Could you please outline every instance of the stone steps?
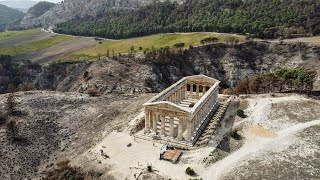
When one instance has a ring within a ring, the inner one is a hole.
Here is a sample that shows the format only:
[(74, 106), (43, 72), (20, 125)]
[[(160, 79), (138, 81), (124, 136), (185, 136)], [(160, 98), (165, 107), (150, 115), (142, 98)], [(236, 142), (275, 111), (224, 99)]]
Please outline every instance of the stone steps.
[(217, 112), (213, 117), (201, 135), (198, 140), (196, 144), (196, 146), (203, 146), (207, 145), (210, 140), (212, 136), (216, 131), (217, 127), (220, 125), (220, 121), (221, 121), (225, 113), (230, 102), (230, 100), (225, 101), (227, 102), (221, 103), (221, 104), (217, 111)]

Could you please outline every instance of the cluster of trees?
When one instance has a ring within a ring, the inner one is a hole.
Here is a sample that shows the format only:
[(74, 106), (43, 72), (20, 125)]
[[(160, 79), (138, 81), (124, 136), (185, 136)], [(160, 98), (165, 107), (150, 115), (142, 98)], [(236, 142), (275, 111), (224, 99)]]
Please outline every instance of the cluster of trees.
[(12, 63), (11, 57), (6, 55), (0, 55), (0, 94), (5, 93), (10, 93), (18, 91), (29, 91), (35, 89), (31, 83), (25, 82), (26, 72), (29, 69), (36, 69), (40, 68), (40, 66), (26, 61), (25, 63), (27, 64), (22, 64), (20, 65)]
[(16, 107), (17, 103), (16, 102), (13, 94), (9, 94), (7, 98), (5, 106), (5, 110), (0, 111), (0, 126), (5, 124), (6, 126), (6, 134), (8, 139), (12, 141), (18, 140), (19, 139), (18, 134), (18, 130), (16, 121), (10, 117), (15, 115)]
[(203, 31), (246, 34), (251, 36), (263, 38), (288, 37), (298, 34), (305, 34), (307, 33), (320, 34), (319, 12), (320, 8), (320, 0), (311, 0), (307, 1), (303, 0), (249, 0), (245, 1), (241, 0), (187, 0), (180, 5), (176, 2), (166, 1), (162, 2), (158, 1), (138, 9), (122, 11), (110, 10), (104, 16), (97, 19), (85, 19), (77, 18), (64, 23), (58, 24), (54, 31), (60, 33), (90, 36), (94, 36), (117, 39), (134, 37), (158, 33), (187, 32)]
[(212, 44), (218, 42), (219, 40), (219, 38), (215, 37), (207, 37), (209, 38), (205, 38), (200, 41), (200, 43), (204, 45), (208, 44)]
[(259, 93), (282, 92), (294, 91), (303, 92), (311, 92), (313, 88), (313, 84), (315, 76), (316, 76), (316, 72), (310, 70), (302, 69), (282, 68), (284, 69), (279, 69), (272, 73), (260, 74), (256, 75), (250, 79), (247, 77), (243, 79), (237, 84), (233, 90), (228, 89), (224, 91), (227, 94), (254, 94)]

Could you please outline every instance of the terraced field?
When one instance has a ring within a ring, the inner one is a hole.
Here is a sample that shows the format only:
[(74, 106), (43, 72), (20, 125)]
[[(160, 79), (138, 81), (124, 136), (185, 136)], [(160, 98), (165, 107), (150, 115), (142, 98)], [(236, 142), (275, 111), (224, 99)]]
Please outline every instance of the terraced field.
[(237, 37), (241, 43), (245, 40), (244, 36), (230, 34), (214, 33), (206, 33), (200, 32), (198, 33), (178, 33), (160, 34), (142, 37), (120, 40), (108, 40), (98, 45), (84, 49), (74, 53), (73, 55), (80, 55), (91, 56), (106, 55), (109, 51), (110, 55), (112, 53), (116, 54), (121, 53), (128, 53), (133, 50), (136, 52), (142, 52), (147, 49), (154, 49), (152, 48), (158, 49), (162, 47), (167, 47), (165, 46), (171, 47), (175, 44), (180, 43), (185, 43), (185, 47), (189, 47), (189, 45), (196, 46), (200, 45), (200, 41), (205, 38), (212, 37), (217, 37), (220, 42), (226, 42), (228, 38), (233, 37)]
[(98, 42), (92, 38), (84, 38), (72, 36), (59, 35), (43, 31), (40, 29), (32, 29), (32, 30), (4, 32), (0, 33), (0, 54), (11, 55), (14, 61), (29, 60), (40, 63), (49, 63), (61, 58), (68, 56), (72, 53), (84, 48), (98, 44)]

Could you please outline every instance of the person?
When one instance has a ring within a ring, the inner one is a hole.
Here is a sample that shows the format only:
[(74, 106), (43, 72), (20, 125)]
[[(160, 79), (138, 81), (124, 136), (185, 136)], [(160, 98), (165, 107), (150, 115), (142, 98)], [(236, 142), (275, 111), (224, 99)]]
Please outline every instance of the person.
[(103, 150), (102, 149), (100, 150), (101, 156), (103, 156)]

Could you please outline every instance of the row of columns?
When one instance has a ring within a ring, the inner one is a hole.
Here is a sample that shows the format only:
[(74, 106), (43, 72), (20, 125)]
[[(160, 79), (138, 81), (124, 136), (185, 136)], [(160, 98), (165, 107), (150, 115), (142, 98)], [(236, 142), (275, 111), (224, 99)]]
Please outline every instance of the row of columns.
[(212, 93), (208, 98), (204, 104), (202, 104), (198, 111), (193, 118), (192, 123), (191, 133), (192, 131), (191, 138), (195, 132), (196, 133), (197, 130), (203, 122), (213, 106), (214, 106), (218, 99), (218, 90), (211, 92)]
[[(168, 136), (174, 138), (175, 138), (175, 134), (177, 134), (177, 138), (178, 140), (182, 140), (183, 130), (183, 126), (184, 116), (180, 115), (179, 116), (172, 113), (164, 114), (166, 113), (155, 112), (145, 109), (145, 129), (146, 133), (150, 133), (152, 128), (152, 132), (155, 133), (159, 133), (157, 125), (158, 125), (158, 122), (160, 122), (160, 135), (164, 136)], [(177, 127), (177, 133), (175, 133), (175, 120), (179, 121), (178, 122)], [(169, 133), (168, 135), (165, 129), (167, 124), (169, 125)], [(169, 120), (169, 123), (167, 123), (166, 124), (166, 119)]]
[[(172, 138), (177, 138), (177, 140), (183, 140), (184, 126), (186, 131), (186, 140), (190, 141), (194, 134), (208, 114), (213, 106), (217, 102), (218, 96), (218, 89), (214, 90), (216, 91), (210, 92), (211, 94), (205, 102), (200, 105), (199, 109), (193, 117), (188, 117), (192, 115), (189, 115), (172, 112), (164, 110), (158, 110), (147, 108), (145, 108), (145, 129), (146, 133), (155, 132), (153, 133), (159, 133), (163, 136), (168, 136)], [(185, 85), (170, 96), (167, 100), (177, 104), (184, 99), (187, 95), (187, 85)], [(197, 85), (196, 95), (199, 95), (199, 85)], [(190, 91), (193, 96), (193, 86), (191, 83)], [(207, 88), (203, 87), (203, 94), (206, 93), (206, 89)], [(166, 132), (166, 127), (169, 127), (169, 133)], [(160, 125), (160, 131), (158, 132), (158, 122)]]
[(181, 88), (177, 90), (169, 96), (166, 100), (176, 104), (178, 104), (183, 100), (186, 98), (187, 88), (188, 87), (185, 86), (181, 87)]
[[(190, 86), (190, 91), (189, 89), (188, 94), (189, 92), (188, 97), (190, 97), (194, 99), (201, 99), (199, 98), (202, 96), (207, 92), (207, 87), (209, 86), (202, 84), (191, 83), (186, 86)], [(202, 94), (200, 97), (200, 95), (200, 88), (202, 85)], [(196, 90), (194, 92), (194, 88), (192, 87), (196, 86)]]

